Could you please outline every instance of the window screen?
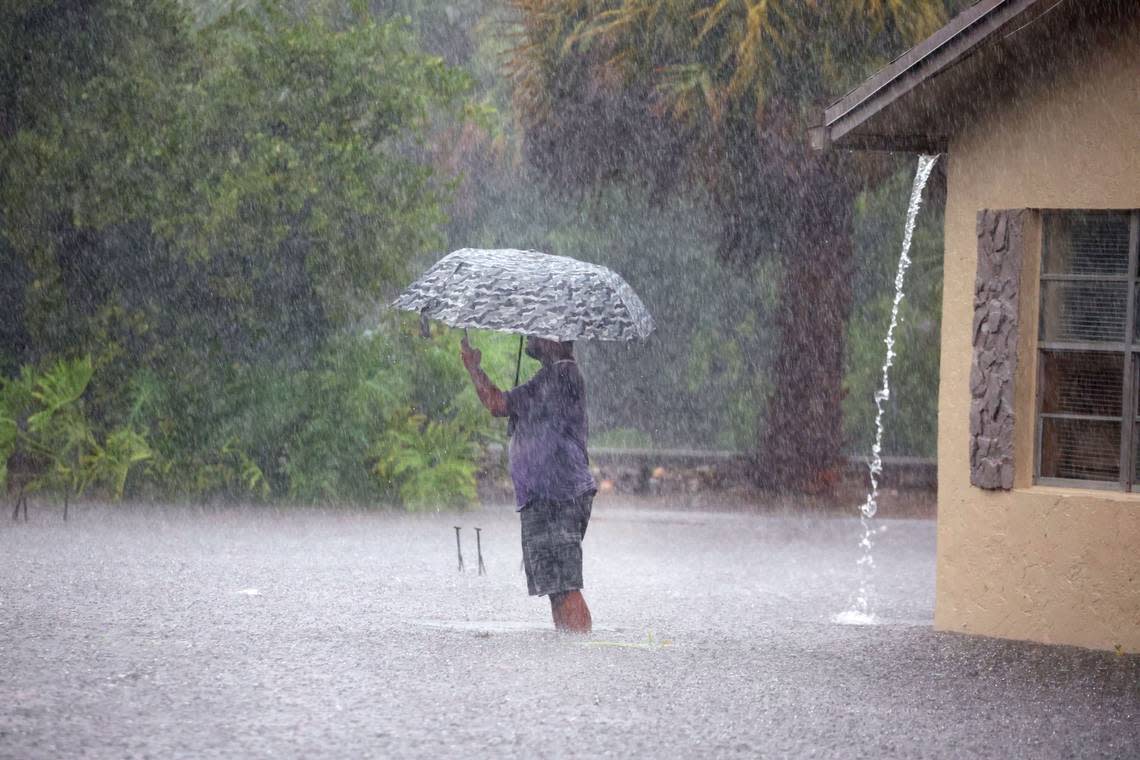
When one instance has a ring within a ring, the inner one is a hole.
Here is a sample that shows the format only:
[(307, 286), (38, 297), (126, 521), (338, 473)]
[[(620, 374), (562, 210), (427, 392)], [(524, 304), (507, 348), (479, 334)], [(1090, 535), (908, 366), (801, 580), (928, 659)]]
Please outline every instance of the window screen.
[(1076, 481), (1131, 490), (1140, 471), (1140, 314), (1137, 305), (1140, 289), (1137, 267), (1138, 212), (1083, 211), (1079, 212), (1049, 212), (1043, 215), (1043, 247), (1039, 337), (1040, 356), (1039, 369), (1036, 474), (1039, 482)]

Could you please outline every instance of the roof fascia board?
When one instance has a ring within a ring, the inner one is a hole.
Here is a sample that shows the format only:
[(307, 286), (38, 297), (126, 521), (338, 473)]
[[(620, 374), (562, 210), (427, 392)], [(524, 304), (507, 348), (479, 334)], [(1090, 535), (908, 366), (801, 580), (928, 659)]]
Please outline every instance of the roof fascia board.
[[(874, 152), (900, 152), (926, 154), (938, 154), (947, 152), (949, 148), (949, 139), (944, 136), (916, 135), (907, 134), (894, 135), (854, 134), (842, 142), (841, 149)], [(816, 150), (824, 150), (829, 146), (822, 134), (824, 127), (809, 129), (810, 145)]]

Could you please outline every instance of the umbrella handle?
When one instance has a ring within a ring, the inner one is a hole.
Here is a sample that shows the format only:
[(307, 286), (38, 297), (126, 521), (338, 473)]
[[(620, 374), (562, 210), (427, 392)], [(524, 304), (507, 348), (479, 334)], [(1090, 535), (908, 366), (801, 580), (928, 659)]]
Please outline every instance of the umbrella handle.
[(521, 366), (521, 358), (523, 351), (523, 346), (524, 336), (520, 334), (519, 339), (519, 345), (516, 362), (516, 373), (514, 383), (514, 387), (519, 386)]

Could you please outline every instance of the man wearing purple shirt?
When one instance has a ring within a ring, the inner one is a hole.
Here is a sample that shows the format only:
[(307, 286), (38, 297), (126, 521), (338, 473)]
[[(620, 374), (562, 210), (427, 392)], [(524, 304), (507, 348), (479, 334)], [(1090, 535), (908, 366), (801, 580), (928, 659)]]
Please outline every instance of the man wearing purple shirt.
[(509, 416), (510, 468), (521, 525), (523, 556), (529, 594), (549, 596), (556, 629), (588, 634), (593, 623), (582, 593), (582, 539), (589, 523), (596, 483), (588, 468), (587, 439), (588, 433), (584, 382), (572, 353), (573, 344), (529, 336), (525, 348), (527, 355), (541, 362), (542, 367), (530, 381), (505, 393), (497, 388), (480, 367), (481, 353), (462, 339), (461, 358), (470, 375), (480, 400), (495, 416)]

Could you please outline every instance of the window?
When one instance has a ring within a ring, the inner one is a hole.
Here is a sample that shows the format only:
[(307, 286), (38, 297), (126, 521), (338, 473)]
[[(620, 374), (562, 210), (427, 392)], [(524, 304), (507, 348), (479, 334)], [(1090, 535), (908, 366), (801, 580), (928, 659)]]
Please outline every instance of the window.
[(1138, 255), (1140, 212), (1083, 211), (1079, 212), (1047, 212), (1042, 215), (1043, 249), (1040, 301), (1036, 478), (1039, 483), (1075, 483), (1131, 491), (1140, 477), (1140, 322)]

